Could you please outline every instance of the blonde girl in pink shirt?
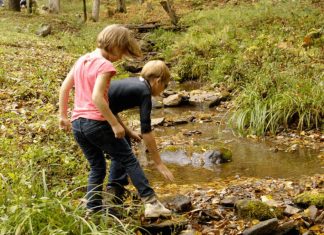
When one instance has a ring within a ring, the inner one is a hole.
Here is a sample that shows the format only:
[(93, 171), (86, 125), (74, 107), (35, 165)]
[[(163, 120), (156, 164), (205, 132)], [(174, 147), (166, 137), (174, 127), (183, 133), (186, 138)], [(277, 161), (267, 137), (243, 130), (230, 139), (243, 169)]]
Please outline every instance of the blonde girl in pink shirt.
[[(73, 134), (75, 139), (81, 148), (90, 165), (90, 171), (88, 179), (87, 194), (87, 208), (92, 212), (102, 211), (104, 209), (102, 205), (102, 192), (104, 180), (106, 176), (106, 160), (104, 156), (104, 152), (108, 153), (113, 160), (117, 161), (125, 168), (127, 173), (137, 190), (145, 205), (145, 213), (146, 217), (152, 217), (167, 216), (171, 214), (171, 211), (165, 208), (156, 198), (154, 190), (150, 187), (149, 183), (144, 173), (130, 147), (125, 137), (125, 130), (122, 124), (109, 108), (108, 93), (111, 78), (115, 75), (116, 71), (112, 63), (119, 60), (124, 56), (133, 57), (141, 57), (141, 51), (136, 41), (129, 30), (123, 26), (114, 24), (107, 27), (100, 32), (97, 38), (97, 48), (92, 52), (82, 56), (78, 59), (65, 79), (61, 87), (59, 97), (59, 124), (61, 129), (68, 131), (72, 128)], [(74, 103), (71, 120), (68, 117), (68, 104), (69, 94), (73, 86), (75, 90)], [(158, 170), (168, 179), (173, 181), (173, 174), (166, 167)], [(133, 138), (139, 138), (135, 134)]]

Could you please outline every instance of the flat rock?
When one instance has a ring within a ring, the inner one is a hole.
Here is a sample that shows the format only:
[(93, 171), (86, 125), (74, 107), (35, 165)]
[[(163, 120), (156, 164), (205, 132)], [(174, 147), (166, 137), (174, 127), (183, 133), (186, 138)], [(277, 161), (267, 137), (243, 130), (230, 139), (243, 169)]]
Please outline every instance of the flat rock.
[(276, 230), (278, 226), (278, 220), (277, 218), (273, 218), (273, 219), (266, 220), (256, 225), (255, 225), (248, 229), (244, 230), (242, 234), (245, 235), (271, 235), (275, 234)]
[(190, 159), (187, 155), (185, 151), (181, 150), (179, 150), (174, 152), (170, 151), (166, 151), (161, 153), (161, 158), (164, 162), (176, 164), (183, 166), (185, 165), (189, 165), (191, 164), (191, 160)]

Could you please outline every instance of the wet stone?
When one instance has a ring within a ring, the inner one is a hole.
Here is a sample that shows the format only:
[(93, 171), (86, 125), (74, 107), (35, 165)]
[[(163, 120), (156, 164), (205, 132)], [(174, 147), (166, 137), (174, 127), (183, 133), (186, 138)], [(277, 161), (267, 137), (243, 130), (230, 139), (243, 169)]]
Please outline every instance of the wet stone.
[(278, 226), (278, 219), (274, 218), (258, 223), (260, 224), (255, 225), (248, 229), (242, 232), (244, 233), (241, 234), (246, 235), (271, 235), (275, 234), (276, 230)]
[(157, 118), (151, 119), (151, 124), (152, 126), (163, 125), (163, 124), (165, 120), (165, 118), (163, 117), (161, 118)]
[(169, 163), (177, 164), (182, 166), (186, 165), (190, 165), (191, 164), (191, 160), (190, 159), (185, 152), (186, 151), (180, 150), (174, 152), (170, 151), (166, 151), (161, 153), (161, 157), (162, 161)]

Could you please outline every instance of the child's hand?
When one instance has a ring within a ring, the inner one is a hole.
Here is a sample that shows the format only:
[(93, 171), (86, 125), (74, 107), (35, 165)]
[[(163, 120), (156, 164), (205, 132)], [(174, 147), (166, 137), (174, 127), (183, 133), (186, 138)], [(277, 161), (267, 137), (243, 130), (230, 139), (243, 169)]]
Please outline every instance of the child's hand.
[(167, 179), (171, 181), (174, 181), (174, 177), (171, 171), (162, 163), (161, 163), (157, 165), (156, 166), (156, 167), (163, 176)]
[(125, 130), (122, 125), (121, 125), (118, 123), (114, 125), (113, 124), (112, 129), (115, 135), (115, 138), (119, 138), (120, 139), (125, 137)]
[(134, 131), (130, 131), (128, 135), (129, 137), (133, 139), (137, 142), (140, 142), (142, 139), (142, 135)]
[(60, 118), (59, 121), (59, 128), (62, 130), (66, 131), (70, 131), (71, 129), (71, 123), (69, 119), (65, 118)]

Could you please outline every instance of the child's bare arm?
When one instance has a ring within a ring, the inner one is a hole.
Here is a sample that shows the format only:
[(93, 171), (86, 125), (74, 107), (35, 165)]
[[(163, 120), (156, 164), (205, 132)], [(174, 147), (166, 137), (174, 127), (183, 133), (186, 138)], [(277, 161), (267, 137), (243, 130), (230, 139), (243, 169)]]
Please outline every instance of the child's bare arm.
[(68, 108), (68, 103), (70, 90), (71, 90), (74, 84), (73, 72), (72, 69), (71, 70), (66, 77), (61, 86), (59, 96), (59, 124), (60, 128), (67, 131), (68, 130), (70, 130), (71, 126), (70, 119), (69, 121), (67, 112)]
[(168, 179), (171, 181), (175, 180), (173, 175), (161, 160), (160, 155), (158, 151), (154, 135), (152, 131), (151, 132), (142, 134), (143, 139), (146, 146), (147, 147), (151, 157), (160, 173), (167, 179)]
[(120, 115), (116, 115), (116, 117), (119, 122), (123, 127), (125, 130), (125, 134), (136, 141), (141, 141), (142, 137), (141, 134), (135, 132), (126, 126), (119, 116)]
[(109, 73), (105, 73), (100, 75), (99, 75), (95, 83), (92, 95), (92, 100), (93, 102), (111, 126), (115, 134), (116, 139), (117, 138), (123, 138), (125, 135), (125, 130), (111, 111), (107, 102), (105, 98), (107, 96), (108, 86), (110, 80), (113, 74)]

